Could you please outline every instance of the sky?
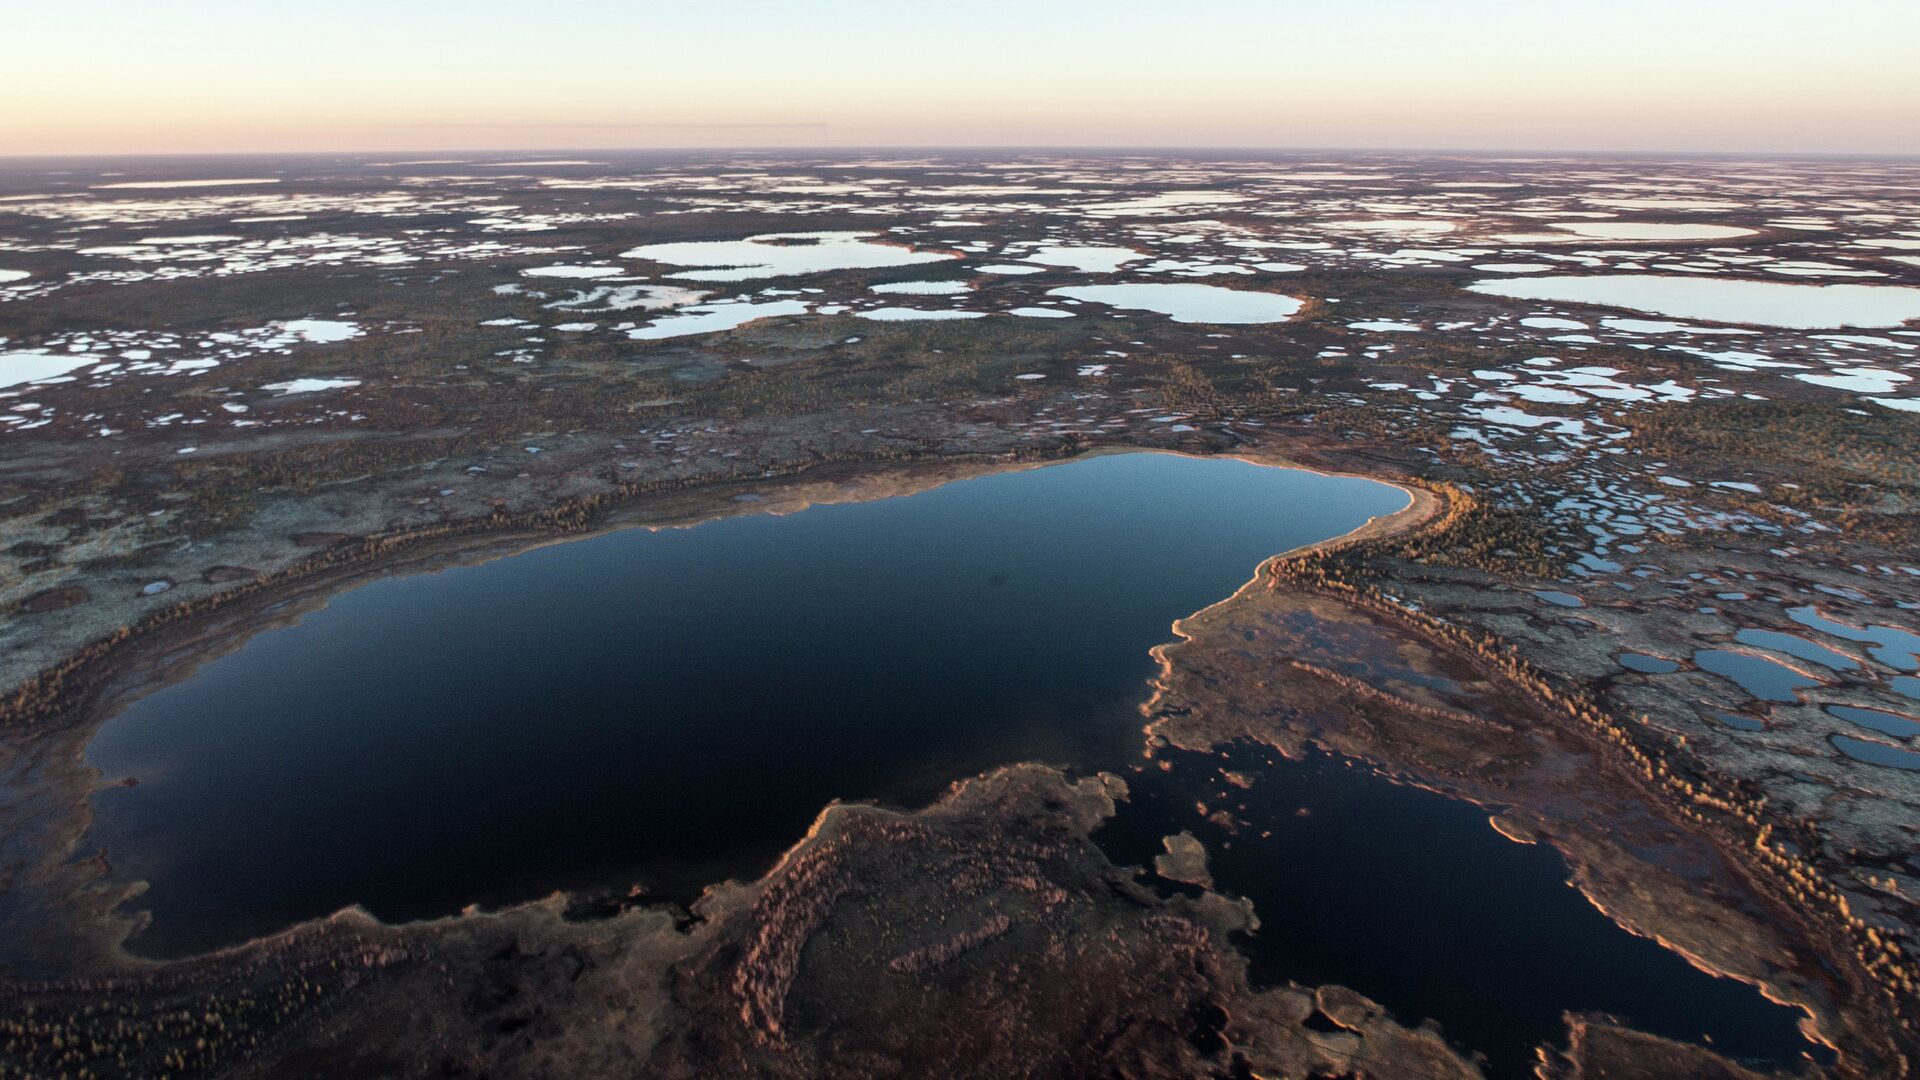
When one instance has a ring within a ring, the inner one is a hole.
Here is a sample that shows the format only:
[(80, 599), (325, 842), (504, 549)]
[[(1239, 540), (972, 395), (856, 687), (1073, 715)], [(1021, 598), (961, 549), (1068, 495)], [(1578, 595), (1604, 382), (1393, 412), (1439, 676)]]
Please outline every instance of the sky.
[(626, 0), (170, 0), (0, 0), (8, 63), (0, 80), (0, 155), (691, 147), (1060, 146), (1270, 147), (1920, 153), (1920, 0), (947, 0)]

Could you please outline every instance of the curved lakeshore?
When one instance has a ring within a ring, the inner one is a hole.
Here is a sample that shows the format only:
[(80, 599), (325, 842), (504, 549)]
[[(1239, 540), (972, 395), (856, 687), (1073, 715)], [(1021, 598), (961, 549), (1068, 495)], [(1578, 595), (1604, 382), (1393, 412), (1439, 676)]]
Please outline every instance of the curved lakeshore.
[[(1124, 766), (1137, 749), (1133, 711), (1168, 621), (1228, 591), (1269, 552), (1349, 531), (1402, 504), (1398, 492), (1371, 484), (1221, 458), (1108, 454), (948, 483), (911, 496), (732, 516), (685, 529), (626, 529), (428, 575), (391, 576), (352, 590), (125, 706), (88, 743), (88, 761), (107, 776), (141, 781), (97, 794), (86, 849), (104, 848), (123, 876), (152, 883), (138, 901), (155, 919), (137, 940), (157, 955), (186, 954), (357, 902), (388, 918), (412, 919), (568, 890), (643, 887), (647, 896), (687, 903), (712, 879), (754, 876), (822, 804), (839, 797), (920, 806), (955, 777), (1026, 759), (1096, 769)], [(278, 857), (293, 836), (308, 855), (294, 868)]]
[[(1217, 601), (1173, 623), (1175, 635), (1182, 641), (1191, 640), (1185, 628), (1217, 610), (1239, 601), (1251, 591), (1273, 580), (1275, 568), (1287, 560), (1334, 553), (1372, 542), (1388, 540), (1416, 532), (1443, 517), (1449, 505), (1447, 493), (1412, 484), (1388, 484), (1404, 495), (1407, 504), (1396, 510), (1373, 515), (1342, 534), (1304, 542), (1276, 555), (1255, 558), (1256, 571), (1252, 579), (1247, 581), (1225, 599)], [(1149, 653), (1161, 672), (1161, 678), (1156, 680), (1154, 698), (1144, 707), (1150, 711), (1159, 705), (1171, 667), (1167, 653), (1170, 646), (1155, 646)], [(299, 926), (255, 941), (260, 948), (273, 948), (275, 942), (298, 936)], [(133, 970), (151, 967), (152, 961), (122, 955), (122, 962), (131, 964)], [(769, 507), (756, 504), (746, 504), (746, 514), (766, 513)], [(337, 594), (342, 586), (337, 584), (315, 598), (324, 605), (327, 596)], [(300, 617), (299, 613), (287, 614), (284, 608), (275, 620), (282, 622)], [(1623, 926), (1638, 931), (1632, 921), (1609, 913)], [(1724, 970), (1702, 963), (1700, 969), (1712, 974), (1724, 974)], [(433, 927), (451, 925), (443, 922), (418, 924), (422, 933)], [(394, 568), (372, 570), (372, 576), (386, 578)], [(725, 508), (722, 513), (739, 513), (742, 504), (735, 503)], [(96, 887), (93, 892), (94, 902), (112, 890), (102, 891)], [(1249, 462), (1266, 464), (1259, 456), (1246, 456)], [(247, 945), (232, 946), (241, 951), (230, 955), (244, 955)], [(665, 527), (696, 524), (693, 519)], [(795, 506), (811, 505), (810, 497)], [(1595, 903), (1603, 911), (1607, 910), (1596, 898)], [(123, 898), (127, 893), (121, 892), (115, 899)], [(536, 903), (535, 908), (551, 907)], [(777, 872), (782, 862), (768, 876)], [(281, 594), (278, 603), (286, 599)]]
[[(1315, 747), (1368, 762), (1398, 780), (1483, 806), (1497, 834), (1518, 843), (1553, 845), (1574, 870), (1569, 883), (1619, 927), (1671, 950), (1701, 971), (1750, 983), (1769, 999), (1804, 1011), (1806, 1037), (1876, 1070), (1901, 1060), (1887, 1034), (1900, 1026), (1894, 1001), (1909, 980), (1898, 944), (1866, 928), (1807, 859), (1774, 838), (1764, 807), (1696, 763), (1684, 763), (1599, 707), (1587, 690), (1538, 669), (1488, 635), (1402, 601), (1384, 589), (1406, 568), (1406, 552), (1427, 548), (1472, 512), (1473, 498), (1456, 491), (1416, 528), (1352, 535), (1266, 561), (1260, 576), (1233, 597), (1178, 623), (1176, 640), (1156, 650), (1162, 673), (1144, 710), (1150, 746), (1177, 751), (1222, 750), (1238, 739), (1269, 745), (1294, 758)], [(1634, 845), (1694, 850), (1715, 866), (1705, 900), (1700, 881), (1633, 852)], [(1393, 654), (1405, 661), (1359, 677), (1338, 651), (1369, 639), (1375, 655)], [(1224, 642), (1240, 649), (1260, 641), (1287, 663), (1259, 668), (1217, 655)], [(1311, 613), (1312, 637), (1295, 624), (1276, 631), (1275, 612)], [(1472, 693), (1434, 692), (1431, 678), (1449, 672), (1459, 688), (1483, 679)], [(1597, 768), (1569, 787), (1562, 761), (1589, 759)], [(1270, 719), (1260, 719), (1259, 703), (1279, 699), (1294, 703)], [(1729, 918), (1729, 912), (1757, 904), (1769, 915)], [(1543, 755), (1542, 739), (1566, 747)]]
[[(988, 459), (938, 455), (920, 463), (832, 462), (796, 468), (786, 477), (759, 476), (699, 484), (639, 485), (621, 500), (597, 499), (540, 513), (508, 514), (338, 544), (282, 572), (224, 589), (213, 597), (182, 601), (128, 629), (103, 637), (75, 658), (38, 678), (34, 694), (13, 697), (32, 706), (12, 712), (5, 736), (23, 751), (14, 758), (22, 790), (40, 793), (10, 807), (9, 852), (17, 895), (47, 897), (38, 932), (10, 936), (21, 947), (8, 963), (46, 969), (110, 970), (123, 962), (146, 963), (121, 954), (118, 941), (137, 926), (113, 910), (128, 891), (103, 882), (103, 863), (66, 861), (63, 853), (78, 850), (90, 816), (85, 807), (98, 782), (80, 755), (100, 722), (132, 701), (179, 682), (205, 663), (238, 648), (262, 630), (291, 625), (338, 595), (390, 577), (476, 564), (629, 529), (685, 528), (725, 518), (797, 512), (814, 505), (872, 501), (934, 488), (959, 478), (1031, 468), (1062, 460), (1056, 455)], [(58, 911), (74, 919), (65, 933), (50, 933), (43, 921)], [(1091, 458), (1128, 448), (1097, 448)]]
[(1920, 161), (1739, 155), (1171, 150), (794, 149), (0, 161), (0, 1079), (347, 1080), (364, 1076), (752, 1078), (1416, 1077), (1437, 1080), (1920, 1080), (1920, 318)]

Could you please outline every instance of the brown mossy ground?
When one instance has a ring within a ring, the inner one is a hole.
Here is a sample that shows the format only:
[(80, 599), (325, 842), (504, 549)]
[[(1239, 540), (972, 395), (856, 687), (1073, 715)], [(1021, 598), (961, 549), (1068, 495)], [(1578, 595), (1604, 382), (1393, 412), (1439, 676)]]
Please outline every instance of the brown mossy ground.
[(1408, 578), (1382, 565), (1426, 552), (1462, 519), (1449, 511), (1406, 533), (1323, 547), (1273, 561), (1256, 581), (1231, 599), (1177, 624), (1182, 642), (1164, 649), (1162, 686), (1148, 709), (1150, 737), (1193, 750), (1251, 738), (1296, 755), (1311, 743), (1375, 765), (1387, 773), (1501, 810), (1494, 826), (1517, 841), (1553, 843), (1572, 865), (1574, 884), (1615, 920), (1681, 952), (1705, 968), (1754, 982), (1811, 1010), (1826, 1041), (1842, 1048), (1843, 1075), (1898, 1075), (1906, 1057), (1898, 1031), (1906, 1007), (1890, 989), (1881, 938), (1853, 931), (1834, 895), (1806, 888), (1816, 878), (1801, 871), (1770, 872), (1741, 858), (1739, 835), (1768, 842), (1754, 809), (1709, 792), (1737, 792), (1637, 746), (1635, 729), (1614, 723), (1578, 691), (1556, 688), (1496, 641), (1441, 622), (1351, 582)]
[[(11, 305), (10, 337), (117, 328), (222, 331), (345, 310), (419, 331), (299, 350), (300, 375), (365, 379), (325, 401), (246, 394), (266, 430), (194, 437), (199, 453), (177, 458), (178, 428), (95, 439), (87, 413), (214, 415), (221, 401), (192, 379), (49, 391), (62, 406), (0, 475), (3, 692), (123, 627), (180, 612), (183, 637), (216, 627), (221, 596), (266, 573), (285, 597), (325, 583), (299, 569), (317, 556), (343, 559), (341, 580), (400, 567), (420, 551), (402, 536), (514, 544), (598, 527), (607, 506), (860, 463), (878, 468), (951, 456), (1044, 456), (1104, 444), (1218, 451), (1261, 444), (1333, 469), (1422, 478), (1461, 511), (1444, 525), (1323, 568), (1475, 631), (1474, 646), (1336, 598), (1249, 600), (1197, 621), (1163, 701), (1163, 735), (1321, 742), (1458, 795), (1509, 804), (1502, 830), (1559, 845), (1609, 913), (1702, 959), (1807, 1002), (1846, 1051), (1843, 1074), (1896, 1075), (1913, 998), (1869, 999), (1856, 977), (1911, 925), (1899, 808), (1885, 781), (1841, 773), (1823, 804), (1785, 770), (1748, 771), (1735, 794), (1773, 796), (1773, 840), (1734, 835), (1721, 818), (1760, 821), (1708, 766), (1744, 764), (1751, 751), (1674, 720), (1713, 697), (1693, 672), (1669, 690), (1602, 665), (1623, 642), (1674, 656), (1708, 632), (1681, 618), (1708, 597), (1596, 598), (1584, 614), (1542, 618), (1525, 590), (1565, 583), (1568, 525), (1538, 510), (1577, 482), (1572, 463), (1498, 457), (1454, 433), (1456, 418), (1368, 385), (1520, 364), (1540, 342), (1472, 343), (1425, 331), (1372, 358), (1352, 318), (1478, 319), (1513, 307), (1459, 290), (1462, 271), (1267, 274), (1239, 283), (1314, 297), (1293, 323), (1235, 328), (1234, 339), (1139, 315), (896, 326), (838, 317), (772, 320), (702, 339), (651, 345), (555, 336), (531, 365), (502, 357), (526, 332), (476, 325), (500, 314), (552, 322), (544, 297), (491, 293), (549, 257), (524, 256), (443, 274), (439, 268), (312, 270), (63, 289), (56, 304)], [(529, 1075), (681, 1069), (941, 1072), (923, 1048), (944, 1039), (997, 1069), (1011, 1062), (987, 1032), (1071, 1075), (1129, 1071), (1192, 1076), (1266, 1060), (1274, 1075), (1367, 1073), (1366, 1059), (1458, 1064), (1435, 1036), (1392, 1026), (1334, 989), (1249, 996), (1218, 933), (1227, 909), (1190, 910), (1141, 896), (1120, 874), (1076, 855), (1074, 812), (1011, 799), (899, 816), (840, 810), (796, 856), (848, 888), (831, 899), (788, 876), (719, 893), (709, 921), (685, 932), (657, 911), (568, 924), (553, 906), (398, 931), (351, 919), (157, 972), (84, 953), (120, 982), (8, 987), (9, 1033), (37, 1076), (94, 1065), (128, 1074), (332, 1075), (399, 1072)], [(1697, 487), (1690, 498), (1783, 525), (1808, 512), (1841, 528), (1802, 541), (1841, 562), (1911, 558), (1914, 486), (1909, 417), (1858, 415), (1788, 380), (1766, 380), (1770, 400), (1595, 411), (1629, 429), (1636, 450), (1713, 472), (1732, 462), (1771, 481), (1763, 497)], [(540, 235), (600, 259), (639, 243), (786, 231), (793, 218), (774, 212), (650, 214), (673, 205), (622, 190), (548, 196), (520, 191), (525, 206), (635, 214)], [(1576, 1030), (1561, 1076), (1742, 1075), (1705, 1055), (1592, 1023)], [(84, 725), (87, 718), (52, 707), (11, 710), (10, 778), (85, 799), (73, 727), (39, 742), (33, 723)], [(1694, 535), (1654, 550), (1671, 571), (1771, 573), (1766, 540), (1728, 543)], [(1524, 660), (1556, 689), (1618, 721), (1654, 717), (1616, 744), (1556, 706), (1537, 711), (1491, 654)], [(1052, 420), (1078, 409), (1181, 411), (1205, 430), (1180, 438), (1139, 423), (1096, 437), (1050, 434)], [(1649, 380), (1687, 374), (1748, 379), (1672, 353), (1596, 345), (1581, 356)], [(1033, 862), (964, 896), (928, 872), (961, 857)], [(813, 275), (796, 283), (854, 294), (879, 281), (950, 277), (935, 265)], [(67, 817), (10, 830), (6, 844), (64, 858), (77, 834)], [(1054, 858), (1007, 853), (990, 821), (1021, 806)], [(283, 375), (280, 358), (226, 363), (218, 378), (244, 388)], [(736, 978), (766, 928), (780, 945), (773, 980)], [(993, 287), (1025, 303), (1075, 276), (1048, 271)], [(786, 887), (824, 913), (795, 923), (759, 899)], [(42, 274), (84, 268), (85, 258), (46, 250), (21, 255)], [(9, 862), (7, 921), (39, 902)], [(115, 896), (80, 887), (67, 898), (104, 923)], [(1009, 1017), (975, 1031), (929, 1003)], [(808, 227), (869, 229), (872, 216), (821, 213)], [(1086, 1019), (1080, 1029), (1036, 1030), (1042, 1007)], [(1522, 489), (1532, 501), (1458, 498), (1467, 487)], [(1784, 911), (1762, 875), (1778, 872), (1804, 904)], [(1049, 908), (1014, 878), (1062, 889), (1070, 899)], [(739, 986), (786, 988), (759, 1003), (742, 1017)], [(1828, 766), (1796, 742), (1780, 755), (1808, 768)], [(1111, 364), (1110, 380), (1076, 380), (1081, 362)], [(1011, 240), (1034, 226), (1010, 214), (993, 227)], [(65, 870), (93, 883), (106, 868), (90, 860)], [(1801, 569), (1797, 589), (1846, 580)], [(139, 595), (156, 576), (176, 583), (164, 596)], [(1445, 674), (1443, 690), (1396, 674)], [(1127, 996), (1136, 971), (1156, 1000)], [(16, 936), (53, 954), (66, 940)], [(1305, 1023), (1318, 1051), (1289, 1041)], [(411, 222), (453, 228), (466, 214)], [(1115, 1030), (1101, 1011), (1139, 1020)]]
[(498, 914), (390, 929), (352, 914), (144, 977), (11, 987), (0, 998), (0, 1075), (309, 1077), (370, 1076), (883, 1076), (1002, 1077), (1410, 1075), (1467, 1080), (1480, 1073), (1430, 1029), (1405, 1028), (1353, 991), (1283, 987), (1255, 994), (1224, 935), (1248, 925), (1245, 907), (1215, 894), (1162, 900), (1108, 863), (1088, 838), (1125, 789), (1110, 776), (1070, 782), (1053, 770), (1022, 765), (959, 784), (942, 803), (910, 815), (859, 805), (833, 807), (764, 880), (714, 888), (686, 924), (649, 908), (588, 922), (567, 922), (561, 900)]
[(1571, 1041), (1565, 1051), (1543, 1053), (1539, 1072), (1542, 1080), (1765, 1080), (1769, 1076), (1746, 1069), (1704, 1048), (1672, 1041), (1612, 1024), (1602, 1017), (1580, 1017), (1570, 1020)]

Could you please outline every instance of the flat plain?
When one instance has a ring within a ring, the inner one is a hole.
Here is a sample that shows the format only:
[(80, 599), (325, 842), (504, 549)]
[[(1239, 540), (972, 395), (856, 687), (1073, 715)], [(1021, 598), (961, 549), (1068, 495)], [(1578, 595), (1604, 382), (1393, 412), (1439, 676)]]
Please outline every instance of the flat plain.
[[(405, 161), (339, 157), (12, 161), (0, 173), (0, 1076), (685, 1075), (1004, 1075), (1909, 1076), (1916, 1047), (1920, 862), (1920, 164), (1866, 159), (1315, 154), (598, 154)], [(297, 830), (247, 832), (245, 859), (210, 856), (247, 821), (244, 778), (271, 775), (290, 805), (357, 774), (393, 781), (364, 811), (402, 834), (429, 819), (555, 853), (552, 871), (455, 876), (410, 853), (393, 894), (285, 905), (280, 864), (345, 881), (328, 852), (380, 847)], [(839, 688), (799, 727), (784, 710), (821, 672), (784, 656), (779, 634), (825, 640), (881, 606), (900, 620), (859, 623), (860, 663), (964, 669), (951, 715)], [(569, 743), (511, 741), (601, 708), (609, 725), (656, 721), (685, 787), (622, 791), (610, 728), (576, 725)], [(1105, 634), (1137, 615), (1158, 631), (1067, 694), (1072, 652), (1029, 673), (1008, 657)], [(732, 549), (742, 572), (662, 596), (621, 592), (684, 543)], [(553, 693), (491, 716), (472, 687), (512, 663)], [(374, 602), (424, 613), (419, 635), (351, 652)], [(338, 694), (385, 662), (416, 691), (391, 715)], [(1202, 466), (1228, 457), (1304, 478), (1283, 494)], [(758, 626), (779, 632), (708, 670), (679, 642), (742, 640)], [(759, 726), (687, 718), (733, 683), (773, 689), (728, 707)], [(940, 752), (855, 770), (898, 727)], [(1204, 508), (1102, 516), (1158, 487)], [(1621, 990), (1666, 963), (1686, 992), (1658, 1001)], [(681, 842), (670, 864), (620, 849), (622, 833)], [(223, 915), (197, 905), (212, 874), (240, 883)], [(528, 807), (553, 798), (578, 819), (547, 836)], [(1196, 597), (1148, 587), (1207, 564)], [(913, 635), (935, 609), (976, 637)], [(858, 699), (871, 731), (816, 721)], [(222, 756), (255, 729), (275, 733), (255, 758)], [(555, 627), (604, 626), (605, 654)], [(642, 655), (683, 681), (639, 684)], [(1134, 450), (1212, 460), (1156, 469)], [(569, 559), (606, 575), (560, 588)], [(290, 760), (287, 745), (356, 747)]]

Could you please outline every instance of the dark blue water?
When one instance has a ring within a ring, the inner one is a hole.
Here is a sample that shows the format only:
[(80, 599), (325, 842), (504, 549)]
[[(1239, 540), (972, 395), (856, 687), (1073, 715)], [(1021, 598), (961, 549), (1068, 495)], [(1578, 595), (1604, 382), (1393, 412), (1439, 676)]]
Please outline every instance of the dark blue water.
[(1893, 746), (1873, 740), (1863, 739), (1836, 733), (1829, 737), (1834, 746), (1847, 756), (1866, 763), (1887, 767), (1909, 770), (1920, 770), (1920, 752)]
[(1130, 453), (959, 482), (911, 497), (725, 520), (671, 532), (628, 531), (540, 549), (472, 568), (379, 581), (341, 596), (292, 628), (271, 630), (107, 722), (88, 754), (108, 776), (135, 776), (140, 786), (100, 794), (89, 848), (103, 845), (122, 874), (149, 881), (153, 925), (134, 946), (166, 956), (232, 942), (358, 902), (389, 920), (436, 916), (573, 889), (643, 886), (654, 895), (685, 900), (725, 876), (757, 876), (835, 798), (924, 803), (955, 779), (1019, 759), (1106, 768), (1136, 757), (1151, 647), (1170, 639), (1170, 622), (1229, 595), (1272, 553), (1344, 532), (1404, 505), (1405, 495), (1382, 485), (1221, 460)]
[[(1139, 760), (1150, 655), (1173, 621), (1232, 593), (1263, 558), (1401, 508), (1406, 497), (1383, 485), (1220, 461), (1133, 453), (969, 480), (910, 497), (719, 521), (677, 532), (630, 531), (543, 548), (480, 566), (373, 582), (287, 628), (270, 630), (108, 721), (88, 752), (103, 772), (141, 783), (100, 793), (87, 851), (104, 845), (121, 875), (149, 880), (153, 925), (132, 943), (139, 952), (172, 956), (225, 944), (356, 903), (396, 921), (524, 900), (564, 888), (688, 900), (710, 881), (760, 874), (832, 798), (924, 803), (955, 779), (1017, 759), (1120, 770)], [(1279, 763), (1254, 763), (1269, 773), (1255, 793), (1280, 807), (1280, 848), (1239, 837), (1215, 855), (1223, 886), (1253, 898), (1269, 928), (1254, 942), (1256, 974), (1348, 983), (1415, 1019), (1435, 1015), (1466, 1043), (1505, 1055), (1558, 1035), (1561, 1008), (1606, 1008), (1786, 1060), (1798, 1051), (1791, 1013), (1616, 929), (1566, 885), (1557, 857), (1497, 838), (1476, 809), (1342, 768), (1309, 775)], [(1147, 785), (1111, 835), (1151, 845), (1184, 804)], [(1301, 800), (1319, 807), (1313, 843), (1297, 843), (1285, 819)], [(1207, 783), (1204, 759), (1161, 783)]]
[(1806, 676), (1771, 659), (1735, 650), (1709, 649), (1696, 651), (1692, 657), (1693, 663), (1701, 669), (1731, 680), (1754, 697), (1764, 701), (1790, 703), (1798, 701), (1798, 691), (1822, 685), (1820, 681)]
[(1777, 651), (1836, 670), (1854, 670), (1860, 668), (1860, 663), (1851, 657), (1793, 634), (1754, 628), (1746, 628), (1736, 632), (1735, 639), (1738, 643)]
[(1893, 737), (1903, 739), (1920, 737), (1920, 722), (1903, 715), (1880, 710), (1839, 705), (1826, 705), (1826, 711), (1838, 717)]
[(1669, 674), (1679, 670), (1679, 664), (1666, 658), (1631, 652), (1622, 652), (1617, 655), (1616, 659), (1621, 666), (1636, 672), (1655, 674)]
[[(1189, 830), (1207, 846), (1216, 889), (1250, 899), (1264, 926), (1241, 942), (1257, 985), (1341, 983), (1362, 990), (1407, 1022), (1437, 1017), (1450, 1041), (1487, 1055), (1490, 1077), (1530, 1077), (1535, 1045), (1564, 1042), (1563, 1011), (1603, 1011), (1666, 1037), (1712, 1044), (1721, 1052), (1759, 1064), (1791, 1064), (1813, 1048), (1796, 1031), (1797, 1010), (1770, 1004), (1748, 986), (1707, 975), (1651, 940), (1627, 935), (1565, 883), (1569, 870), (1553, 848), (1516, 845), (1489, 827), (1485, 811), (1431, 792), (1370, 777), (1355, 764), (1319, 752), (1292, 762), (1265, 748), (1240, 745), (1227, 756), (1174, 754), (1178, 768), (1128, 774), (1131, 798), (1096, 838), (1118, 862), (1149, 867), (1164, 835)], [(1222, 779), (1222, 768), (1254, 778), (1250, 788), (1233, 787)], [(1199, 805), (1237, 820), (1231, 828), (1207, 819)]]

